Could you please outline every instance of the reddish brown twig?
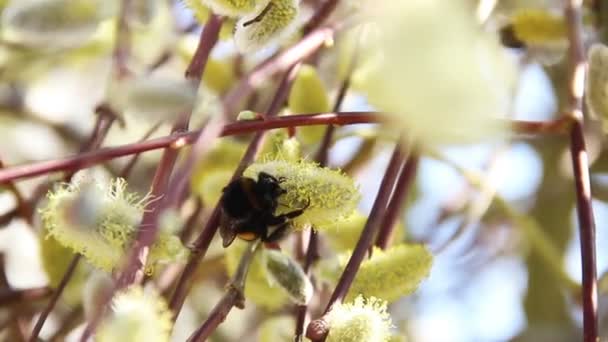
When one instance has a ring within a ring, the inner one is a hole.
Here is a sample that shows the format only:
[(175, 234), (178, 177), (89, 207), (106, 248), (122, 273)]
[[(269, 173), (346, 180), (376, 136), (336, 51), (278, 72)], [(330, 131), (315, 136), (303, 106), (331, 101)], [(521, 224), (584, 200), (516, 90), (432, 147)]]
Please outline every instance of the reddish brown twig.
[(412, 181), (414, 180), (417, 169), (419, 157), (415, 154), (409, 156), (397, 181), (383, 220), (382, 221), (376, 240), (375, 245), (382, 249), (386, 249), (388, 246), (394, 230), (396, 222), (407, 196), (408, 191), (410, 190)]
[(320, 28), (310, 33), (297, 43), (281, 53), (257, 66), (247, 75), (243, 77), (239, 83), (228, 92), (223, 101), (226, 116), (231, 116), (235, 111), (236, 106), (241, 100), (246, 98), (253, 90), (274, 75), (287, 70), (297, 62), (304, 59), (316, 51), (328, 40), (332, 38), (334, 30), (331, 28)]
[[(15, 216), (17, 214), (31, 224), (32, 222), (32, 207), (28, 201), (24, 197), (21, 192), (17, 187), (14, 182), (8, 182), (6, 185), (15, 198), (16, 206), (14, 212)], [(7, 216), (7, 224), (11, 220), (14, 215), (11, 214), (10, 216)], [(4, 163), (0, 159), (0, 169), (5, 168)], [(3, 225), (4, 220), (0, 219), (0, 225)]]
[(250, 244), (241, 257), (238, 267), (233, 277), (228, 284), (226, 293), (213, 309), (204, 323), (188, 338), (187, 342), (205, 341), (225, 319), (230, 311), (235, 306), (242, 309), (245, 301), (244, 294), (246, 277), (255, 253), (260, 244), (259, 240)]
[[(52, 172), (81, 169), (116, 158), (168, 147), (179, 148), (194, 142), (201, 131), (184, 132), (141, 142), (114, 147), (105, 148), (71, 157), (27, 164), (25, 165), (8, 167), (0, 171), (0, 184), (23, 178), (27, 178), (47, 174)], [(377, 112), (340, 112), (338, 113), (319, 113), (271, 118), (270, 116), (267, 120), (251, 120), (225, 124), (219, 136), (229, 136), (279, 128), (318, 125), (347, 125), (369, 123), (382, 123), (385, 114)], [(572, 120), (559, 120), (559, 130), (545, 130), (547, 126), (556, 127), (556, 121), (539, 122), (529, 121), (509, 121), (517, 133), (534, 134), (561, 134), (566, 132), (560, 126)], [(539, 131), (534, 130), (541, 127)], [(570, 126), (569, 122), (566, 127)]]
[(322, 24), (331, 14), (335, 9), (338, 4), (339, 0), (326, 0), (321, 6), (313, 15), (302, 29), (305, 34), (311, 32)]
[[(128, 178), (140, 157), (140, 153), (135, 153), (131, 158), (122, 170), (119, 175), (121, 177), (126, 179)], [(140, 142), (144, 142), (161, 127), (162, 123), (159, 121), (150, 128), (144, 135), (140, 140)]]
[[(18, 179), (42, 175), (57, 171), (78, 170), (109, 160), (116, 158), (168, 147), (177, 148), (193, 143), (202, 131), (193, 131), (191, 132), (173, 134), (169, 136), (121, 146), (101, 149), (92, 152), (84, 153), (71, 157), (28, 164), (26, 165), (9, 167), (0, 171), (0, 185)], [(225, 125), (219, 136), (228, 136), (253, 132), (293, 126), (325, 125), (329, 124), (340, 125), (346, 125), (362, 123), (372, 123), (379, 122), (381, 118), (378, 113), (370, 112), (344, 112), (339, 115), (335, 113), (326, 113), (288, 116), (274, 118), (270, 117), (266, 120), (260, 120), (242, 121)]]
[(67, 269), (60, 283), (57, 288), (53, 293), (51, 299), (46, 307), (42, 312), (39, 317), (35, 325), (29, 338), (29, 342), (34, 342), (38, 341), (38, 337), (41, 330), (48, 316), (51, 312), (55, 306), (58, 300), (65, 289), (78, 265), (81, 255), (79, 254), (74, 256)]
[(0, 293), (0, 307), (2, 307), (16, 303), (29, 302), (46, 298), (54, 292), (47, 285), (42, 287), (25, 289), (18, 290), (8, 289), (3, 289)]
[(200, 39), (196, 50), (189, 65), (186, 70), (185, 74), (186, 78), (193, 80), (198, 80), (200, 81), (212, 49), (214, 47), (218, 37), (222, 22), (222, 18), (214, 14), (209, 17), (200, 36)]
[[(396, 179), (404, 160), (403, 153), (400, 147), (396, 146), (394, 150), (388, 166), (384, 175), (370, 214), (355, 248), (339, 280), (325, 309), (324, 314), (330, 311), (335, 303), (342, 300), (346, 295), (352, 283), (361, 264), (373, 242), (374, 237), (379, 228), (384, 216), (391, 193), (395, 184)], [(319, 332), (315, 327), (322, 326), (323, 317), (310, 323), (306, 336), (314, 340), (318, 340), (324, 338), (319, 336)], [(326, 335), (328, 331), (323, 331), (321, 335)]]
[(581, 6), (582, 0), (567, 0), (564, 11), (568, 28), (569, 48), (569, 64), (568, 103), (569, 117), (575, 120), (570, 129), (570, 148), (575, 179), (577, 214), (579, 226), (582, 270), (583, 335), (585, 342), (594, 342), (598, 341), (597, 292), (596, 258), (595, 243), (595, 225), (593, 212), (588, 160), (583, 132), (583, 93), (585, 82), (585, 73), (586, 61), (583, 40)]

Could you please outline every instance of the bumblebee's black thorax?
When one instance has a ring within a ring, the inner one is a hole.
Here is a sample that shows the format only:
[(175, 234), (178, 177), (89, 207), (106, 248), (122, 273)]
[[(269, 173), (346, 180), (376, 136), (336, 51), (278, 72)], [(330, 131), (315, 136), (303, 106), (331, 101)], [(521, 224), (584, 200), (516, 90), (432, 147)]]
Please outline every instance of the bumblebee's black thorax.
[(243, 177), (229, 184), (224, 190), (222, 205), (225, 213), (234, 218), (242, 218), (250, 216), (251, 214), (264, 212), (271, 213), (276, 209), (276, 198), (269, 196), (264, 193), (265, 189), (261, 188), (259, 183), (250, 178)]

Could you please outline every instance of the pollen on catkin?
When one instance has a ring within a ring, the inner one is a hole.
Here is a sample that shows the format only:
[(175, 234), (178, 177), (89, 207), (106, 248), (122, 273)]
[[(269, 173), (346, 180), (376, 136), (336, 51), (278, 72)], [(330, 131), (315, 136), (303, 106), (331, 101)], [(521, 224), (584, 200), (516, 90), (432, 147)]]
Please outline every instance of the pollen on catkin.
[(145, 291), (140, 287), (134, 286), (119, 294), (115, 297), (112, 303), (112, 313), (101, 325), (95, 341), (102, 342), (126, 341), (137, 342), (169, 342), (172, 324), (172, 315), (167, 305), (161, 296), (152, 291)]
[[(116, 178), (108, 184), (90, 181), (76, 182), (69, 184), (62, 184), (47, 194), (48, 203), (40, 211), (43, 224), (48, 234), (57, 240), (61, 244), (84, 256), (90, 264), (106, 271), (111, 271), (119, 265), (125, 253), (125, 249), (129, 247), (136, 233), (146, 205), (151, 199), (147, 196), (141, 197), (136, 194), (127, 191), (127, 182), (121, 178)], [(157, 263), (181, 260), (186, 256), (187, 250), (181, 243), (179, 238), (164, 231), (160, 231), (156, 241), (152, 246), (146, 267), (146, 272), (151, 273)]]
[(316, 163), (303, 160), (298, 161), (272, 160), (267, 160), (254, 163), (245, 170), (244, 175), (256, 179), (260, 172), (265, 172), (278, 178), (284, 178), (280, 185), (287, 193), (278, 198), (281, 205), (277, 210), (277, 214), (304, 207), (309, 202), (308, 207), (301, 216), (293, 220), (294, 227), (300, 229), (311, 225), (317, 229), (333, 227), (342, 220), (350, 216), (354, 211), (360, 199), (360, 193), (352, 178), (338, 170), (333, 170), (325, 167), (321, 167)]
[(234, 36), (236, 46), (239, 51), (243, 53), (252, 53), (270, 44), (288, 36), (294, 30), (296, 21), (299, 11), (299, 0), (271, 0), (264, 6), (258, 6), (255, 11), (242, 17), (237, 21)]
[(387, 303), (380, 299), (373, 297), (366, 298), (359, 296), (351, 303), (340, 303), (335, 305), (325, 318), (329, 325), (330, 329), (327, 338), (327, 342), (359, 342), (363, 341), (386, 342), (390, 340), (391, 336), (392, 321), (387, 309)]
[[(373, 250), (371, 258), (363, 261), (347, 296), (346, 301), (352, 300), (359, 295), (369, 297), (373, 296), (387, 301), (391, 303), (403, 296), (409, 295), (417, 289), (421, 281), (428, 276), (432, 265), (433, 257), (424, 245), (400, 244), (385, 250), (377, 248)], [(341, 263), (345, 266), (349, 258), (344, 258)]]

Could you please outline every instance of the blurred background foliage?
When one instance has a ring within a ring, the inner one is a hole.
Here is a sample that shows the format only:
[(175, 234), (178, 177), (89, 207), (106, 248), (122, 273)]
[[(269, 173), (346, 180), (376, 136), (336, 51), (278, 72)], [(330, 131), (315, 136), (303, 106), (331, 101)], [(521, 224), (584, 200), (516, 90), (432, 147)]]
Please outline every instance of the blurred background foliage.
[[(344, 24), (332, 43), (305, 61), (281, 115), (328, 111), (345, 76), (352, 73), (352, 86), (340, 110), (388, 110), (401, 114), (391, 120), (411, 131), (424, 143), (416, 180), (400, 219), (395, 241), (426, 243), (435, 256), (432, 272), (415, 294), (390, 305), (395, 330), (412, 341), (575, 341), (581, 337), (580, 257), (575, 215), (574, 189), (566, 136), (521, 137), (493, 125), (496, 117), (526, 120), (551, 120), (560, 117), (565, 101), (567, 44), (560, 0), (478, 0), (395, 4), (391, 19), (377, 30), (359, 23), (362, 3), (342, 0), (328, 22)], [(210, 15), (202, 4), (194, 13), (183, 1), (157, 0), (134, 0), (126, 19), (130, 29), (125, 76), (117, 66), (116, 47), (119, 0), (48, 0), (40, 9), (26, 10), (32, 1), (0, 0), (0, 161), (7, 166), (77, 154), (95, 126), (97, 105), (107, 103), (119, 112), (122, 123), (113, 124), (102, 146), (114, 146), (168, 134), (176, 113), (193, 109), (191, 129), (200, 128), (209, 117), (222, 114), (221, 98), (256, 64), (299, 39), (299, 32), (255, 53), (240, 54), (232, 39), (234, 20), (226, 20), (200, 86), (184, 81), (183, 74), (195, 50), (201, 27)], [(45, 287), (55, 287), (73, 254), (50, 239), (45, 241), (39, 218), (14, 218), (0, 226), (1, 274), (0, 287), (0, 339), (13, 341), (21, 327), (30, 332), (30, 320), (45, 305)], [(326, 259), (353, 246), (372, 204), (397, 131), (373, 125), (338, 128), (329, 155), (329, 166), (342, 168), (358, 182), (363, 196), (357, 216), (321, 237), (321, 253)], [(260, 280), (248, 289), (246, 310), (234, 310), (213, 337), (213, 341), (290, 341), (292, 320), (282, 295), (267, 303), (264, 275), (254, 270), (251, 276)], [(185, 219), (198, 208), (204, 208), (190, 231), (181, 235), (186, 245), (196, 236), (245, 149), (248, 136), (223, 138), (196, 168), (192, 184), (192, 196), (178, 214)], [(173, 340), (182, 341), (200, 324), (221, 296), (225, 282), (236, 267), (236, 245), (226, 253), (215, 239), (197, 274), (193, 288), (176, 325)], [(608, 154), (600, 121), (588, 120), (585, 133), (590, 156), (598, 242), (598, 275), (606, 274), (608, 262), (608, 180)], [(83, 302), (94, 301), (95, 271), (83, 263), (42, 333), (44, 339), (76, 338), (84, 318)], [(128, 180), (130, 189), (146, 194), (161, 153), (156, 151), (143, 154)], [(594, 13), (589, 2), (584, 13), (585, 42), (606, 42), (607, 12)], [(265, 112), (279, 79), (274, 77), (260, 86), (238, 109)], [(304, 158), (312, 156), (317, 149), (324, 130), (318, 126), (296, 130)], [(118, 174), (130, 158), (120, 158), (88, 170), (102, 178)], [(53, 175), (17, 182), (20, 192), (30, 198), (41, 185), (61, 177)], [(600, 286), (600, 314), (602, 337), (608, 338), (608, 288)], [(298, 21), (299, 28), (323, 1), (301, 0)], [(16, 199), (5, 186), (0, 193), (0, 213), (9, 213), (16, 205)], [(24, 288), (42, 291), (27, 301), (15, 301), (11, 294)], [(359, 49), (356, 68), (350, 68), (353, 51)], [(162, 292), (170, 288), (160, 276), (156, 281)], [(479, 70), (478, 53), (489, 63)], [(466, 174), (470, 171), (484, 181), (478, 183)], [(332, 293), (328, 284), (319, 291)], [(293, 246), (292, 236), (284, 245)]]

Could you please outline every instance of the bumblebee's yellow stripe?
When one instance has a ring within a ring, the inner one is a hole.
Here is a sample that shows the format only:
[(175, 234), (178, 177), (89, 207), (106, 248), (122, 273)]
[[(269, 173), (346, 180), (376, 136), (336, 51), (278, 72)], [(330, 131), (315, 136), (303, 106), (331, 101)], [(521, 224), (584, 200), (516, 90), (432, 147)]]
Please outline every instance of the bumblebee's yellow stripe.
[(243, 232), (236, 235), (243, 240), (250, 241), (256, 240), (257, 236), (255, 233), (251, 232)]

